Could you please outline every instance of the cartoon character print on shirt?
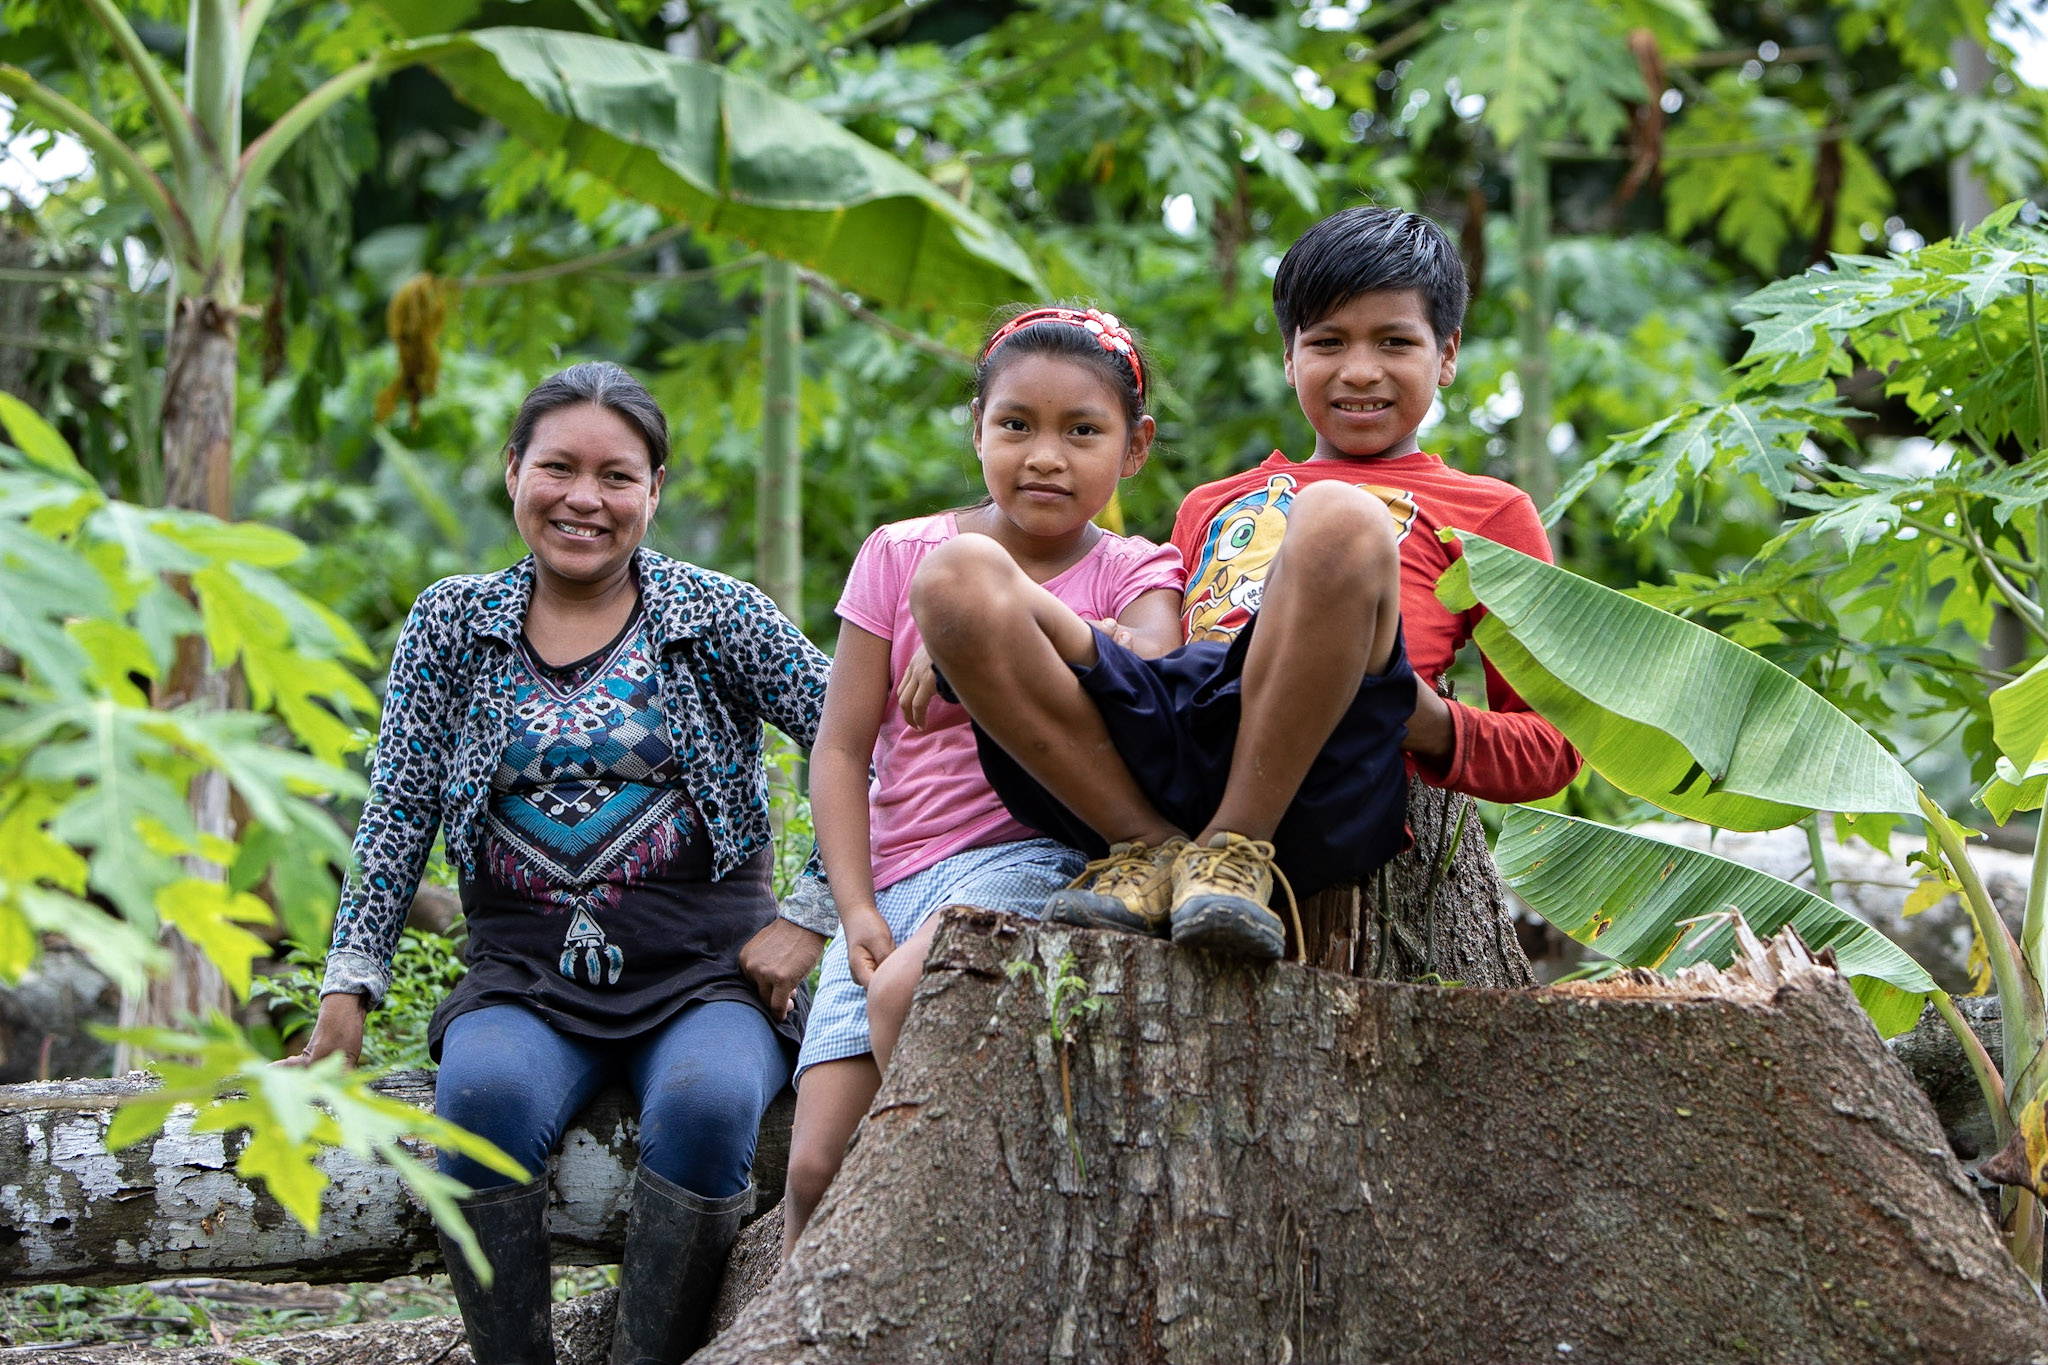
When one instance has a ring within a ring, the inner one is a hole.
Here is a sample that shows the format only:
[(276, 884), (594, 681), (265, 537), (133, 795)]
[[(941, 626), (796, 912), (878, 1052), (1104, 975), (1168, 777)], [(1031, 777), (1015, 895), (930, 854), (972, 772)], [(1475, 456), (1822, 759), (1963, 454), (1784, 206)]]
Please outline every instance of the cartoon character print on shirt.
[[(1186, 640), (1230, 640), (1241, 632), (1261, 606), (1264, 578), (1282, 542), (1298, 483), (1290, 473), (1276, 473), (1264, 484), (1217, 509), (1191, 569), (1181, 617)], [(1397, 543), (1408, 535), (1418, 515), (1415, 500), (1407, 491), (1371, 484), (1356, 485), (1385, 501), (1396, 525)]]

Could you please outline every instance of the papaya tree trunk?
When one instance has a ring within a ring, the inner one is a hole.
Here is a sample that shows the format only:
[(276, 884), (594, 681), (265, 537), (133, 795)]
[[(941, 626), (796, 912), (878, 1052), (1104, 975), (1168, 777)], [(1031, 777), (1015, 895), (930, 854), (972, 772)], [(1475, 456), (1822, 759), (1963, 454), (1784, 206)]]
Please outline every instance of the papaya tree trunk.
[(225, 518), (232, 516), (232, 437), (234, 428), (237, 343), (236, 302), (213, 293), (181, 296), (176, 303), (167, 354), (161, 414), (165, 504)]
[(759, 585), (792, 620), (801, 621), (802, 531), (799, 414), (801, 375), (801, 284), (795, 265), (773, 258), (763, 266), (761, 318), (764, 374), (763, 447), (757, 482), (757, 568)]
[(1553, 414), (1553, 382), (1549, 337), (1555, 305), (1555, 287), (1547, 255), (1551, 234), (1550, 169), (1534, 131), (1526, 133), (1516, 145), (1512, 202), (1518, 237), (1518, 355), (1516, 365), (1522, 405), (1515, 432), (1514, 463), (1516, 484), (1543, 508), (1556, 493), (1555, 462), (1549, 443)]
[[(187, 294), (176, 299), (167, 355), (161, 414), (165, 505), (232, 517), (232, 440), (235, 417), (237, 346), (237, 289)], [(120, 1017), (122, 1027), (164, 1027), (232, 1011), (236, 1002), (226, 980), (202, 950), (168, 926), (160, 935), (171, 956), (168, 970), (150, 980), (141, 995), (124, 997)], [(191, 634), (180, 639), (173, 671), (157, 692), (156, 703), (167, 708), (191, 703), (217, 710), (234, 704), (235, 679), (214, 667), (204, 637)], [(217, 767), (194, 776), (187, 798), (200, 833), (232, 841), (237, 831), (228, 785)], [(212, 864), (191, 858), (187, 866), (194, 876), (219, 878), (224, 872)], [(121, 1043), (114, 1058), (117, 1073), (132, 1064), (129, 1046)]]

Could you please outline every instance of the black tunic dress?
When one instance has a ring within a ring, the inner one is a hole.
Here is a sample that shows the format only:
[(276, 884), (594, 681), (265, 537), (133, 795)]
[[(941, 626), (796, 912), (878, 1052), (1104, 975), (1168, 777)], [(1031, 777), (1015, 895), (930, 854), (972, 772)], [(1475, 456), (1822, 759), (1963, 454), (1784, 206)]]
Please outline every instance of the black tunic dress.
[[(467, 1011), (506, 1002), (528, 1007), (560, 1032), (588, 1038), (626, 1039), (658, 1027), (693, 1002), (734, 999), (767, 1010), (737, 962), (739, 949), (777, 914), (771, 881), (772, 850), (765, 847), (721, 879), (709, 880), (710, 846), (658, 700), (656, 667), (638, 609), (614, 640), (587, 658), (559, 667), (545, 663), (522, 643), (517, 670), (512, 736), (491, 778), (476, 875), (460, 885), (468, 932), (467, 975), (435, 1011), (429, 1041), (437, 1060), (447, 1023)], [(800, 1038), (804, 1000), (783, 1020), (769, 1019), (792, 1050)]]

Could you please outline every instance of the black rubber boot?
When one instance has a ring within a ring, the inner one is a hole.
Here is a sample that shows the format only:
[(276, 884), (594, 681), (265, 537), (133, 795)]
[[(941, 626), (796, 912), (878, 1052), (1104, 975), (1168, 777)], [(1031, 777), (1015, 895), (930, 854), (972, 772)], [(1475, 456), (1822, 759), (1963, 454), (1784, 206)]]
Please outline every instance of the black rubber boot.
[(754, 1199), (753, 1187), (721, 1199), (706, 1199), (642, 1167), (636, 1171), (632, 1206), (623, 1255), (611, 1365), (676, 1365), (702, 1345), (731, 1246)]
[(477, 1280), (460, 1250), (442, 1233), (440, 1243), (476, 1365), (555, 1365), (556, 1357), (550, 1323), (551, 1289), (550, 1250), (546, 1218), (548, 1186), (545, 1180), (496, 1188), (463, 1198), (458, 1202), (494, 1273), (489, 1288)]

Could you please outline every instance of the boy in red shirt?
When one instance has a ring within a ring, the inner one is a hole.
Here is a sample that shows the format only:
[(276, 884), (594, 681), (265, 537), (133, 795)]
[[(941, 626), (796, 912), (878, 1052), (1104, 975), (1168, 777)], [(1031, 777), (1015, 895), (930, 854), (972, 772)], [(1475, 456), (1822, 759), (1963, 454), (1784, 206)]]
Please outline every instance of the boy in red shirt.
[(1395, 208), (1343, 210), (1311, 228), (1283, 257), (1273, 287), (1287, 379), (1318, 438), (1310, 460), (1295, 464), (1278, 451), (1251, 471), (1195, 489), (1182, 504), (1172, 538), (1189, 568), (1183, 619), (1190, 643), (1160, 659), (1143, 659), (1024, 576), (1006, 553), (963, 536), (927, 559), (913, 585), (912, 606), (935, 666), (975, 720), (990, 782), (1022, 822), (1105, 854), (1047, 908), (1062, 921), (1170, 935), (1176, 943), (1270, 959), (1283, 952), (1285, 929), (1268, 904), (1276, 868), (1298, 896), (1365, 875), (1405, 847), (1406, 775), (1496, 801), (1532, 800), (1559, 791), (1578, 771), (1579, 755), (1486, 664), (1488, 711), (1440, 696), (1441, 679), (1484, 609), (1454, 615), (1434, 598), (1435, 583), (1462, 548), (1437, 538), (1440, 527), (1477, 533), (1547, 561), (1553, 557), (1530, 498), (1507, 483), (1450, 469), (1415, 440), (1438, 388), (1452, 382), (1469, 288), (1453, 245), (1432, 221)]

